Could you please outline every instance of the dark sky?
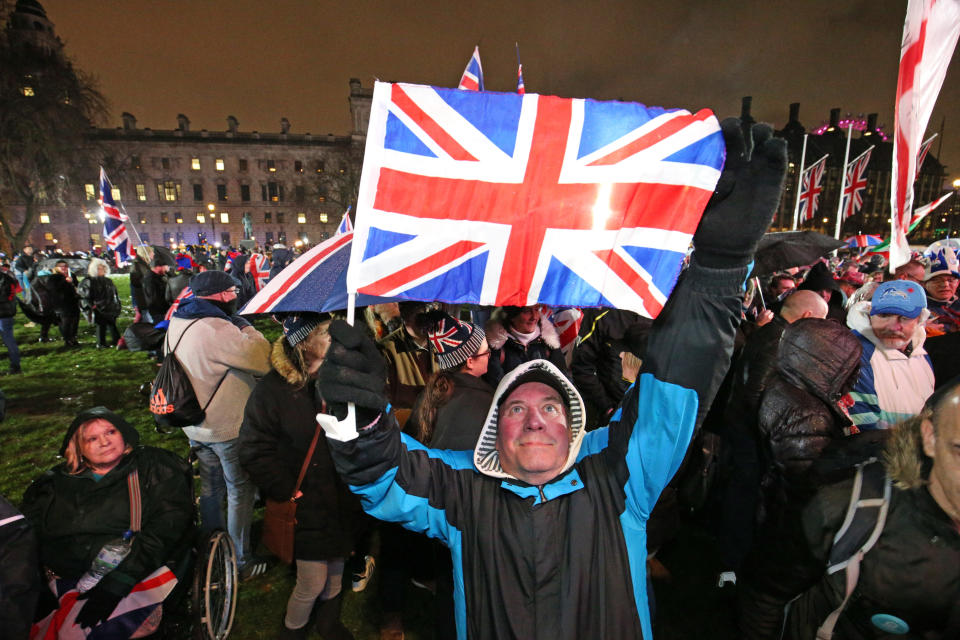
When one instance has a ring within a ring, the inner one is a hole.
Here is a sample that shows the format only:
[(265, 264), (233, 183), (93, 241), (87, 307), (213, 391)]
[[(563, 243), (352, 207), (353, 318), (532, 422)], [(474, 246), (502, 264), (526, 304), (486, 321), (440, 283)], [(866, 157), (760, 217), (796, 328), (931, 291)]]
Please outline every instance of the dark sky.
[[(722, 0), (515, 0), (508, 2), (345, 0), (337, 3), (312, 0), (40, 0), (78, 66), (96, 75), (113, 108), (107, 123), (116, 127), (124, 110), (136, 115), (140, 127), (175, 128), (177, 113), (187, 114), (194, 129), (224, 130), (226, 115), (237, 116), (242, 130), (278, 131), (280, 117), (289, 118), (293, 132), (349, 133), (348, 79), (355, 76), (371, 87), (375, 78), (455, 87), (475, 44), (479, 43), (487, 90), (515, 91), (516, 59), (514, 43), (519, 42), (527, 91), (571, 97), (627, 100), (668, 107), (713, 108), (720, 117), (739, 114), (741, 96), (753, 95), (754, 117), (781, 126), (786, 122), (789, 102), (801, 102), (801, 120), (809, 129), (827, 118), (832, 106), (854, 114), (876, 112), (890, 133), (906, 0), (744, 0), (737, 2)], [(933, 133), (946, 115), (942, 157), (952, 175), (960, 176), (960, 76), (955, 57), (927, 131)]]

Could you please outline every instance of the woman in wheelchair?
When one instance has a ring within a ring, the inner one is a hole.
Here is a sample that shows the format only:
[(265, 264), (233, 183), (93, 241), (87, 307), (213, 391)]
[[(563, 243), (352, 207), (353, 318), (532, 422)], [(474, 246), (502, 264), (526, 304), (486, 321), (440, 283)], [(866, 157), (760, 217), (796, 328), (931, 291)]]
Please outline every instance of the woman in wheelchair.
[[(139, 445), (138, 431), (122, 418), (101, 406), (80, 413), (68, 428), (60, 452), (65, 461), (34, 480), (26, 492), (21, 509), (36, 531), (39, 544), (39, 565), (45, 572), (50, 591), (42, 597), (30, 637), (39, 639), (96, 638), (113, 639), (142, 637), (156, 630), (161, 614), (161, 603), (183, 576), (175, 575), (195, 541), (193, 498), (189, 465), (170, 451)], [(129, 550), (120, 563), (88, 590), (79, 594), (76, 583), (91, 567), (104, 545), (122, 537), (127, 531), (132, 532)]]

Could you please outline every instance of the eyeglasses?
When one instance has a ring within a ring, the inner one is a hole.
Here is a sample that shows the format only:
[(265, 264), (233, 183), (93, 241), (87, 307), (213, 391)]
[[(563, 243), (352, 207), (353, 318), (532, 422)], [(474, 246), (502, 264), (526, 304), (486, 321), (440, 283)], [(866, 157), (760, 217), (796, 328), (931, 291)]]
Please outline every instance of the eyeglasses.
[(492, 353), (491, 352), (488, 348), (488, 350), (484, 352), (479, 352), (473, 355), (472, 357), (477, 358), (488, 356)]

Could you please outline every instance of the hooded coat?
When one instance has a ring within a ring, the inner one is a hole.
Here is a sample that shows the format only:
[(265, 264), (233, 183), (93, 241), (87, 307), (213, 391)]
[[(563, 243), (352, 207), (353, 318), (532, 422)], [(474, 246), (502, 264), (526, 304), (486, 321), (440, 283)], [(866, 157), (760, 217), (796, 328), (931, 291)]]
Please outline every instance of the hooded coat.
[(127, 476), (134, 470), (138, 471), (142, 506), (141, 531), (134, 536), (131, 550), (119, 566), (101, 580), (103, 588), (118, 596), (126, 595), (134, 585), (164, 564), (174, 567), (194, 541), (194, 510), (191, 469), (184, 461), (169, 451), (140, 445), (138, 432), (121, 417), (102, 407), (96, 407), (78, 415), (68, 428), (61, 450), (62, 456), (69, 440), (81, 424), (95, 418), (105, 419), (116, 427), (132, 450), (122, 458), (118, 465), (98, 480), (88, 469), (78, 475), (69, 475), (64, 462), (34, 480), (24, 495), (21, 510), (35, 530), (39, 543), (41, 564), (63, 578), (74, 580), (86, 572), (104, 544), (121, 536), (131, 526)]
[[(650, 335), (643, 371), (606, 427), (586, 433), (580, 395), (561, 371), (547, 361), (536, 360), (520, 365), (499, 384), (474, 452), (430, 450), (400, 431), (391, 415), (384, 414), (347, 441), (327, 439), (338, 470), (371, 515), (438, 539), (451, 549), (458, 638), (478, 639), (569, 640), (583, 638), (653, 638), (646, 591), (646, 523), (660, 494), (681, 463), (697, 423), (705, 413), (729, 363), (740, 306), (738, 296), (747, 268), (712, 269), (701, 266), (695, 258), (675, 289)], [(498, 413), (496, 401), (519, 375), (532, 368), (541, 369), (563, 393), (571, 426), (570, 446), (565, 464), (552, 480), (536, 487), (503, 471), (496, 448)]]
[(540, 334), (525, 345), (510, 333), (505, 313), (502, 308), (496, 312), (485, 327), (486, 337), (492, 353), (489, 359), (488, 371), (483, 378), (492, 386), (496, 386), (504, 376), (522, 363), (537, 359), (547, 359), (569, 378), (569, 370), (563, 353), (560, 347), (560, 340), (555, 327), (545, 315), (541, 314), (538, 325)]
[[(837, 624), (833, 637), (837, 640), (899, 639), (946, 640), (958, 637), (943, 632), (960, 599), (960, 529), (933, 499), (926, 487), (929, 461), (922, 451), (918, 420), (896, 427), (887, 445), (886, 471), (894, 482), (886, 523), (875, 545), (862, 559), (857, 586)], [(766, 540), (738, 578), (741, 632), (744, 640), (808, 640), (816, 637), (816, 630), (844, 598), (846, 571), (825, 574), (833, 539), (844, 523), (854, 481), (848, 480), (822, 488), (803, 510), (800, 522)], [(903, 635), (884, 634), (872, 621), (877, 613), (895, 616), (908, 625), (909, 631)]]
[[(282, 336), (273, 344), (271, 356), (272, 370), (259, 381), (247, 401), (239, 437), (240, 447), (239, 457), (241, 465), (264, 495), (271, 499), (282, 502), (290, 499), (312, 439), (318, 427), (314, 416), (322, 410), (312, 383), (291, 362), (283, 346)], [(329, 560), (348, 557), (353, 549), (353, 532), (361, 510), (358, 499), (350, 492), (337, 475), (327, 447), (326, 438), (320, 435), (300, 490), (303, 495), (297, 501), (296, 523), (294, 538), (294, 557), (305, 560)]]
[(758, 414), (758, 426), (761, 442), (761, 482), (762, 504), (758, 521), (768, 521), (780, 518), (788, 507), (798, 507), (807, 501), (815, 489), (811, 475), (813, 464), (832, 441), (842, 438), (851, 423), (838, 404), (849, 388), (851, 378), (859, 365), (861, 349), (858, 339), (847, 328), (834, 321), (809, 318), (794, 322), (785, 328), (780, 341), (777, 368), (762, 397)]
[(912, 338), (910, 356), (896, 349), (885, 347), (880, 339), (873, 332), (870, 322), (870, 301), (854, 304), (848, 313), (847, 324), (855, 333), (863, 347), (860, 373), (851, 393), (854, 403), (850, 411), (851, 420), (861, 430), (887, 428), (920, 412), (924, 403), (934, 390), (934, 379), (932, 362), (923, 347), (926, 337), (924, 323), (929, 314), (926, 310), (922, 312)]

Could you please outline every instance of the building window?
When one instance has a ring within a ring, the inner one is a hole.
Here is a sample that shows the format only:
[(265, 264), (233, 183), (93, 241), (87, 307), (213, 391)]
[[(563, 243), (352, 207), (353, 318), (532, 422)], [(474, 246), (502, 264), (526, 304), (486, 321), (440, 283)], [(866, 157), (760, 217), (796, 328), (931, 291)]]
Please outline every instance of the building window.
[(169, 223), (169, 214), (165, 212), (160, 212), (160, 217), (161, 223), (165, 224)]
[(191, 159), (191, 169), (194, 171), (198, 171), (201, 169), (200, 160), (199, 158), (195, 157)]
[(265, 183), (261, 183), (261, 190), (262, 198), (263, 202), (268, 200), (267, 191), (267, 187)]
[(268, 223), (266, 224), (272, 223), (272, 212), (265, 212), (264, 215), (264, 223)]
[(223, 224), (227, 224), (230, 222), (229, 218), (229, 214), (226, 212), (221, 212), (220, 215), (220, 222)]
[(319, 218), (321, 223), (327, 223), (328, 221), (328, 215), (325, 213), (320, 213)]
[(44, 235), (45, 240), (51, 241), (53, 240), (53, 236), (52, 232), (45, 232)]
[(285, 217), (284, 212), (277, 212), (277, 223), (282, 225), (285, 221)]
[(298, 238), (303, 244), (307, 244), (309, 242), (307, 233), (305, 232), (299, 232), (298, 234)]
[(306, 219), (306, 214), (302, 212), (297, 214), (297, 223), (300, 224), (305, 224), (307, 220)]
[(136, 188), (137, 198), (138, 201), (146, 201), (147, 197), (146, 198), (145, 184), (136, 184)]
[(240, 185), (241, 197), (242, 202), (248, 202), (251, 200), (250, 193), (250, 186), (245, 184)]
[(121, 193), (119, 188), (114, 186), (115, 187), (111, 187), (111, 194), (115, 202), (121, 200)]
[(269, 182), (267, 185), (267, 189), (269, 200), (272, 202), (277, 202), (282, 200), (281, 191), (280, 192), (281, 186), (276, 182)]
[(139, 216), (139, 221), (141, 225), (143, 225), (147, 224), (147, 218), (146, 214), (142, 213)]
[(22, 89), (22, 94), (26, 97), (34, 97), (35, 95), (34, 89), (30, 86), (23, 86)]
[(169, 245), (173, 243), (173, 239), (171, 233), (167, 231), (164, 231), (163, 234), (164, 244)]
[(177, 224), (182, 224), (183, 222), (182, 214), (180, 212), (176, 212), (175, 216), (175, 220)]
[(244, 172), (248, 170), (248, 162), (246, 158), (240, 158), (238, 161), (239, 170)]
[(272, 231), (267, 231), (265, 232), (265, 236), (266, 244), (268, 245), (272, 245), (273, 243), (274, 235)]
[(43, 224), (49, 224), (50, 222), (50, 218), (48, 213), (40, 213), (39, 218), (40, 223)]
[(193, 184), (193, 196), (195, 201), (203, 201), (203, 188), (201, 184)]
[(222, 245), (227, 246), (229, 246), (231, 241), (230, 238), (230, 233), (226, 231), (222, 231), (221, 234), (221, 241)]
[(139, 234), (142, 241), (146, 244), (150, 242), (150, 237), (148, 232), (143, 232), (142, 230)]
[(170, 202), (174, 202), (179, 200), (181, 196), (181, 185), (177, 182), (168, 180), (161, 183), (157, 183), (158, 198), (162, 201)]
[(267, 171), (270, 172), (276, 172), (276, 165), (275, 160), (271, 159), (266, 160), (267, 167)]
[(227, 185), (223, 184), (216, 185), (217, 193), (217, 197), (218, 201), (227, 201)]
[(216, 171), (221, 172), (225, 170), (225, 166), (224, 159), (222, 158), (216, 158), (215, 161), (215, 167)]
[(303, 173), (303, 165), (302, 161), (298, 160), (296, 160), (294, 164), (294, 169), (296, 173)]
[(139, 156), (131, 156), (130, 163), (132, 168), (135, 169), (141, 169), (141, 161)]
[(170, 168), (170, 159), (168, 158), (161, 158), (161, 165), (164, 170), (169, 170)]
[(206, 219), (205, 218), (205, 214), (202, 212), (197, 212), (196, 215), (196, 219), (198, 223), (205, 223)]
[(323, 160), (318, 160), (316, 163), (316, 167), (315, 169), (316, 173), (323, 173), (325, 168), (325, 165)]
[(91, 183), (86, 183), (84, 186), (85, 198), (87, 201), (96, 200), (97, 196), (96, 192), (95, 185)]
[(295, 188), (295, 201), (298, 203), (303, 203), (306, 198), (306, 191), (305, 187), (301, 185), (297, 185)]

